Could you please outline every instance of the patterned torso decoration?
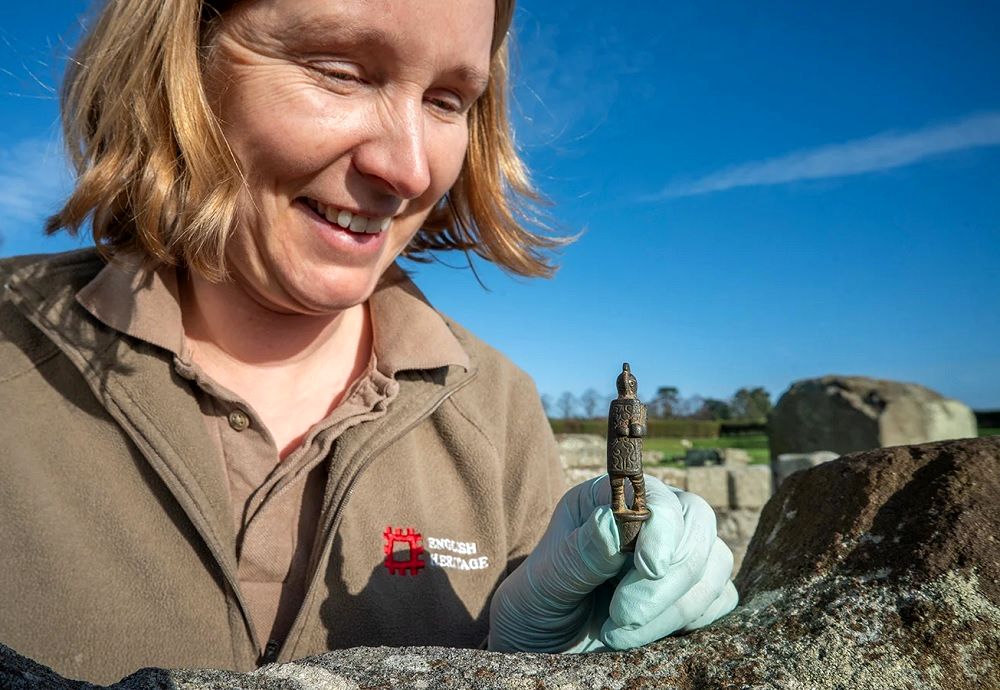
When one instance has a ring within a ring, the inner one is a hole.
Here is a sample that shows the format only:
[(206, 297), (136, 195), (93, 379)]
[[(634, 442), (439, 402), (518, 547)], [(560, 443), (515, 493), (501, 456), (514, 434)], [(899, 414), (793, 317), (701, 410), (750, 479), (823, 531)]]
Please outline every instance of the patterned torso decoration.
[[(608, 473), (617, 476), (630, 476), (642, 473), (642, 438), (645, 434), (646, 420), (646, 407), (637, 399), (617, 399), (611, 402), (609, 413), (608, 444)], [(630, 432), (638, 426), (642, 429), (642, 436), (632, 436)]]

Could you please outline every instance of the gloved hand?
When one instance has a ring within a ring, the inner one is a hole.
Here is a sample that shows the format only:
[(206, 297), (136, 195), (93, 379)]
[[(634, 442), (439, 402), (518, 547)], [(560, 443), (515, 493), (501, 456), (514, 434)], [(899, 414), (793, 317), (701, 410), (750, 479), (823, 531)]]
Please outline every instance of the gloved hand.
[(691, 630), (701, 627), (728, 613), (736, 606), (738, 595), (730, 579), (733, 563), (731, 551), (717, 536), (715, 514), (701, 497), (666, 485), (647, 474), (645, 478), (648, 505), (652, 514), (640, 531), (634, 555), (620, 553), (618, 533), (610, 506), (610, 485), (606, 475), (571, 488), (557, 505), (543, 539), (525, 561), (499, 585), (491, 603), (489, 649), (499, 651), (582, 652), (604, 648), (625, 649), (647, 644), (680, 629)]

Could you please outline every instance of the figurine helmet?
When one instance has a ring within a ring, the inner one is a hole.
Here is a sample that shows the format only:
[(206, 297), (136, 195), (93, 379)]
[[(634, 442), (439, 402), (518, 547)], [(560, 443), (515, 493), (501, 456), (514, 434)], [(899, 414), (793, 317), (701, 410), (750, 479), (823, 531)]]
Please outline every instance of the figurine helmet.
[(616, 385), (618, 393), (620, 397), (635, 397), (637, 393), (637, 379), (631, 374), (629, 363), (623, 363), (623, 370), (616, 380)]

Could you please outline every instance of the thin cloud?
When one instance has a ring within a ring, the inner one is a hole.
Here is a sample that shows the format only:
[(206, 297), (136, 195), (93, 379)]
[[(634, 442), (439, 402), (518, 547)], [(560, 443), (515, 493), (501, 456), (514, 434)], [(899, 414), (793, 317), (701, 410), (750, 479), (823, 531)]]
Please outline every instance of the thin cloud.
[(70, 189), (71, 177), (59, 143), (48, 139), (33, 138), (24, 140), (5, 148), (0, 148), (0, 218), (4, 219), (0, 231), (8, 235), (19, 227), (31, 226), (31, 232), (37, 232), (41, 221), (55, 211)]
[(970, 116), (951, 123), (929, 127), (906, 133), (886, 132), (862, 139), (794, 152), (783, 156), (746, 163), (723, 169), (693, 180), (673, 182), (648, 200), (693, 196), (743, 187), (775, 185), (807, 180), (843, 177), (893, 169), (913, 164), (933, 156), (970, 149), (1000, 145), (1000, 113), (995, 112)]

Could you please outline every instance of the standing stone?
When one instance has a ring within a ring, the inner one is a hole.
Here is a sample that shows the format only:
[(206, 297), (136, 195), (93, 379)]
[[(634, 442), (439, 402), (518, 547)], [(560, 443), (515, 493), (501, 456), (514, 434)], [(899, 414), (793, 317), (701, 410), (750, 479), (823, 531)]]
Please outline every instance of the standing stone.
[(971, 410), (959, 401), (948, 399), (921, 385), (861, 377), (832, 375), (796, 382), (782, 396), (769, 416), (768, 431), (771, 459), (786, 453), (803, 453), (822, 450), (843, 454), (881, 447), (922, 443), (950, 439), (974, 437), (978, 434), (975, 419)]

